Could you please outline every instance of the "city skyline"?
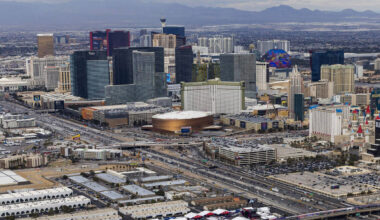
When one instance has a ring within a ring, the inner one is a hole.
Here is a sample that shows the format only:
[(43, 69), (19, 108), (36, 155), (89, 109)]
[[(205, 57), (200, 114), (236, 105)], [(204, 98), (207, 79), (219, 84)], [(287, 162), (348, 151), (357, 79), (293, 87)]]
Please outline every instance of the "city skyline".
[[(338, 0), (271, 0), (267, 1), (261, 0), (205, 0), (207, 1), (199, 0), (184, 0), (180, 1), (176, 0), (141, 0), (145, 2), (162, 3), (175, 3), (192, 7), (198, 7), (202, 6), (207, 7), (211, 7), (232, 8), (240, 10), (251, 11), (259, 11), (267, 9), (273, 7), (277, 6), (284, 5), (292, 7), (296, 9), (301, 9), (306, 8), (310, 10), (318, 10), (337, 11), (341, 11), (347, 9), (351, 9), (359, 11), (363, 11), (370, 10), (376, 12), (380, 12), (380, 2), (374, 1), (366, 1), (366, 2), (351, 0), (346, 0), (343, 6), (342, 2)], [(0, 0), (0, 2), (31, 2), (54, 3), (70, 2), (72, 0)]]

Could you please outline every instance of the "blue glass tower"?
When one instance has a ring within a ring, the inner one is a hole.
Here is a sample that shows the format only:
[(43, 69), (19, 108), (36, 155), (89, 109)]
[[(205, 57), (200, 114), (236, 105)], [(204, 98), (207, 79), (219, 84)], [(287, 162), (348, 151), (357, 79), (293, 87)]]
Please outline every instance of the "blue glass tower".
[(321, 79), (321, 66), (323, 65), (344, 64), (344, 54), (343, 50), (339, 50), (335, 51), (330, 50), (328, 51), (312, 51), (311, 54), (310, 58), (312, 74), (312, 80), (313, 82), (318, 81)]

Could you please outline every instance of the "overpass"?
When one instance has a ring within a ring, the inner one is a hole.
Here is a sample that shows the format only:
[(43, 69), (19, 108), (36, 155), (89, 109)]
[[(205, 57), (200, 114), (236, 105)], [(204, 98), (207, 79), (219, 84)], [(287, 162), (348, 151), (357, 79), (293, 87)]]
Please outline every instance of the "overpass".
[(296, 220), (307, 220), (328, 219), (334, 219), (338, 217), (346, 217), (347, 220), (349, 216), (355, 216), (363, 214), (365, 215), (372, 214), (378, 212), (380, 212), (380, 204), (374, 204), (372, 205), (356, 206), (338, 209), (336, 209), (324, 211), (293, 216), (285, 218), (285, 219)]
[(202, 142), (179, 142), (175, 143), (159, 142), (138, 141), (133, 142), (126, 142), (115, 144), (109, 147), (112, 148), (125, 149), (132, 148), (151, 147), (161, 147), (172, 146), (176, 147), (180, 146), (184, 146), (193, 145), (191, 146), (197, 145), (201, 145), (204, 143)]

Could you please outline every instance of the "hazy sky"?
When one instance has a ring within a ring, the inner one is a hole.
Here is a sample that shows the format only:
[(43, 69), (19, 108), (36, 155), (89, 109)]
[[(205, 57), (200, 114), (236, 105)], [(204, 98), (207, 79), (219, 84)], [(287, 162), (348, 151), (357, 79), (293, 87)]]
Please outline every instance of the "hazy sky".
[[(295, 8), (301, 8), (318, 9), (325, 10), (338, 11), (349, 8), (360, 11), (369, 10), (380, 12), (380, 0), (141, 0), (144, 1), (163, 2), (178, 3), (187, 5), (192, 6), (200, 6), (223, 7), (227, 7), (248, 10), (256, 11), (271, 7), (280, 5), (282, 4), (291, 6)], [(35, 1), (44, 2), (55, 2), (70, 1), (68, 0), (0, 0), (1, 1), (16, 1), (31, 2)]]
[(175, 2), (185, 4), (192, 6), (201, 6), (199, 5), (208, 6), (229, 7), (246, 10), (251, 10), (255, 11), (283, 4), (291, 6), (295, 8), (305, 8), (314, 9), (331, 10), (335, 11), (344, 9), (349, 8), (362, 11), (367, 10), (380, 11), (380, 0), (154, 0), (152, 1), (171, 2)]

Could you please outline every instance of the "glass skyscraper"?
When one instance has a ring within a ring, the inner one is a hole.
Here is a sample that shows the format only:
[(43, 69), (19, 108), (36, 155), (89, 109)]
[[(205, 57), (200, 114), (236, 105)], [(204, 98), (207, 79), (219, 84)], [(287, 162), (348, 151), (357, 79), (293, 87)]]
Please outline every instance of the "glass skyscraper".
[(304, 121), (304, 95), (302, 94), (294, 94), (294, 109), (295, 121)]
[(176, 77), (176, 81), (177, 83), (184, 82), (191, 82), (192, 80), (193, 60), (194, 54), (193, 56), (192, 46), (183, 46), (181, 47), (177, 47), (175, 50)]
[(327, 51), (314, 51), (312, 52), (310, 57), (311, 61), (312, 79), (313, 82), (318, 81), (321, 79), (321, 66), (323, 65), (344, 64), (344, 53), (342, 50), (332, 51), (334, 50), (331, 50)]
[(222, 81), (232, 81), (236, 82), (245, 81), (245, 89), (246, 87), (245, 93), (246, 97), (251, 98), (256, 98), (256, 54), (234, 54), (221, 54), (220, 59), (220, 77)]
[[(91, 94), (96, 90), (108, 80), (109, 83), (109, 76), (107, 56), (107, 51), (75, 51), (70, 58), (70, 75), (72, 91), (73, 95), (88, 99), (90, 97), (95, 97), (100, 93)], [(92, 81), (89, 83), (90, 79)]]
[(164, 49), (160, 47), (131, 47), (127, 48), (114, 49), (113, 64), (113, 85), (131, 84), (134, 82), (133, 77), (133, 54), (132, 56), (133, 51), (150, 52), (154, 52), (155, 56), (155, 72), (164, 72)]

